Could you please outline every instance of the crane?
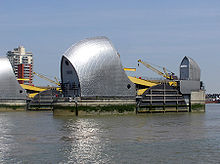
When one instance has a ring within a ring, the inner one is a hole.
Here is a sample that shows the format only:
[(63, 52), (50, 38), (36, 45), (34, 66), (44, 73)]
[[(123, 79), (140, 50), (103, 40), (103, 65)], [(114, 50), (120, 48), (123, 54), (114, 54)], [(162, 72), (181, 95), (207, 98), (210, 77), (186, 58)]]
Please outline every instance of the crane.
[(30, 81), (30, 79), (21, 78), (17, 78), (18, 81)]
[(54, 81), (48, 78), (43, 75), (39, 74), (35, 72), (32, 73), (40, 77), (41, 78), (42, 78), (50, 82), (59, 86), (60, 86), (60, 84), (57, 79), (58, 78), (54, 78), (57, 80), (55, 81)]
[(165, 74), (165, 75), (169, 76), (169, 73), (168, 73), (166, 68), (164, 67), (163, 66), (163, 70)]
[(169, 80), (173, 80), (173, 78), (172, 74), (170, 75), (168, 74), (165, 67), (163, 67), (164, 73), (153, 67), (149, 64), (145, 62), (140, 59), (138, 61), (138, 66), (140, 62), (141, 63), (148, 68), (160, 75)]
[(124, 69), (123, 67), (124, 71), (136, 71), (136, 68), (129, 68), (125, 67)]

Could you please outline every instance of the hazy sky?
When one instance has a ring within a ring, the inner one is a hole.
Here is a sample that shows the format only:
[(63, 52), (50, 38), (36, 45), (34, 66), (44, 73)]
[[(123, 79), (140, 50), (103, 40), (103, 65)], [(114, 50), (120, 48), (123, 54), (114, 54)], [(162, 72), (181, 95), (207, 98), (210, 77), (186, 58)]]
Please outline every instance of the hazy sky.
[[(220, 93), (220, 57), (220, 0), (118, 0), (55, 0), (36, 0), (38, 1), (22, 0), (17, 1), (9, 0), (0, 0), (0, 56), (5, 56), (6, 52), (20, 45), (24, 45), (27, 50), (33, 52), (34, 56), (34, 71), (45, 74), (52, 78), (55, 76), (59, 77), (61, 56), (71, 45), (85, 38), (97, 36), (107, 36), (112, 42), (120, 54), (123, 66), (128, 67), (137, 67), (137, 60), (141, 59), (157, 65), (164, 66), (179, 75), (179, 65), (184, 56), (189, 56), (195, 60), (199, 65), (202, 71), (202, 78), (206, 87), (207, 93)], [(160, 76), (141, 65), (136, 73), (132, 75), (154, 77)], [(36, 79), (35, 84), (47, 84), (47, 82), (40, 79)]]

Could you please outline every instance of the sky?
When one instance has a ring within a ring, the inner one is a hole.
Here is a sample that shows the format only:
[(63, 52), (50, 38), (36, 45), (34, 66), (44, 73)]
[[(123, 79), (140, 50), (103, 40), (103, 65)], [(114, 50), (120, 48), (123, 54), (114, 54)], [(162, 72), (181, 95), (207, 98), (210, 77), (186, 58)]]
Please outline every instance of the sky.
[[(197, 62), (201, 69), (201, 80), (204, 82), (207, 93), (220, 93), (220, 75), (219, 71), (220, 63), (220, 0), (124, 0), (113, 0), (109, 1), (105, 0), (46, 0), (39, 0), (35, 1), (25, 0), (0, 0), (0, 56), (5, 56), (7, 51), (22, 45), (29, 51), (33, 52), (34, 56), (34, 71), (46, 75), (50, 78), (58, 77), (60, 80), (60, 63), (62, 55), (71, 45), (86, 38), (98, 36), (105, 36), (109, 38), (121, 56), (121, 61), (124, 67), (136, 67), (137, 71), (128, 74), (136, 76), (154, 77), (159, 78), (160, 76), (143, 66), (137, 67), (137, 59), (141, 59), (149, 63), (165, 67), (179, 75), (179, 66), (184, 56), (188, 56), (192, 58)], [(50, 84), (42, 79), (35, 77), (34, 82), (37, 85), (45, 85)]]

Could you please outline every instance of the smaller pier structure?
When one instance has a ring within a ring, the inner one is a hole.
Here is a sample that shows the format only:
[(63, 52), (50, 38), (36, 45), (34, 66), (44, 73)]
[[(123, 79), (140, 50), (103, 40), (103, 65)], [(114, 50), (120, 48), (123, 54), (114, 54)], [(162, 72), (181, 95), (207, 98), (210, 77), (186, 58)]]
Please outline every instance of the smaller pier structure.
[(182, 61), (180, 65), (180, 78), (176, 80), (172, 81), (165, 81), (155, 85), (149, 88), (141, 95), (137, 95), (137, 113), (150, 112), (148, 113), (159, 112), (205, 112), (205, 91), (202, 80), (200, 82), (200, 69), (197, 63), (191, 58), (185, 56)]

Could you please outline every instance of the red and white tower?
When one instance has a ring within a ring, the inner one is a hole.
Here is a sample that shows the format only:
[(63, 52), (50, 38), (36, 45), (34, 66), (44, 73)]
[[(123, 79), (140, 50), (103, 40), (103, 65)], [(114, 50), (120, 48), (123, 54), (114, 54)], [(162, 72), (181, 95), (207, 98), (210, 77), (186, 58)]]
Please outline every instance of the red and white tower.
[(33, 54), (30, 52), (26, 52), (24, 47), (23, 46), (19, 46), (19, 47), (14, 49), (13, 51), (9, 51), (7, 52), (7, 56), (9, 59), (11, 63), (15, 74), (18, 79), (21, 79), (19, 80), (18, 80), (20, 84), (32, 85), (33, 79)]

